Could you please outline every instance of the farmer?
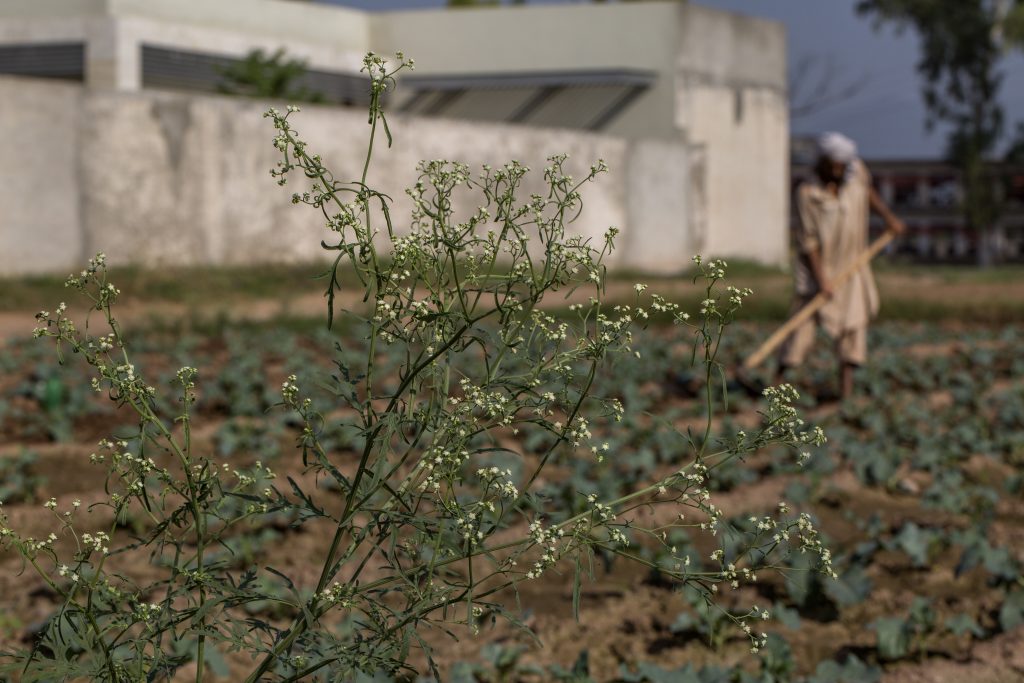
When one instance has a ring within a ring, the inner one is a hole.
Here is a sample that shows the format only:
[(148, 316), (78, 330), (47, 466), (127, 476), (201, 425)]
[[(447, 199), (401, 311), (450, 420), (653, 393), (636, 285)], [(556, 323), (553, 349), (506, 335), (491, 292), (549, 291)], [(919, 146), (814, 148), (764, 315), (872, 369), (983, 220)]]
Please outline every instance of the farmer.
[(795, 290), (794, 313), (822, 291), (830, 299), (816, 315), (794, 331), (782, 346), (779, 361), (779, 381), (789, 368), (800, 365), (813, 345), (818, 324), (834, 340), (840, 365), (839, 378), (840, 395), (844, 399), (852, 394), (854, 370), (867, 360), (867, 329), (869, 320), (877, 314), (879, 301), (870, 265), (865, 265), (841, 286), (835, 287), (831, 281), (867, 248), (869, 211), (873, 210), (883, 218), (887, 229), (899, 234), (905, 230), (904, 223), (890, 211), (872, 186), (869, 172), (858, 157), (855, 143), (840, 133), (828, 132), (818, 139), (818, 158), (812, 180), (801, 183), (796, 192), (798, 223), (795, 234), (797, 256), (794, 268)]

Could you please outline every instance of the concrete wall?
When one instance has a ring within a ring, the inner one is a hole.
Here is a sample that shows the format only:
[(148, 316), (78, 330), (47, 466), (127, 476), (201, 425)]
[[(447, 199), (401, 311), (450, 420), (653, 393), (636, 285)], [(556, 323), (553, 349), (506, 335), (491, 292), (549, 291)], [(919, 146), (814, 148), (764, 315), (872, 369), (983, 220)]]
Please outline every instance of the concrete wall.
[[(106, 251), (114, 263), (159, 264), (234, 264), (323, 258), (318, 242), (325, 234), (318, 211), (290, 204), (290, 195), (300, 187), (278, 188), (268, 172), (280, 157), (270, 143), (274, 130), (262, 116), (267, 104), (237, 98), (86, 90), (79, 86), (0, 77), (0, 102), (25, 102), (23, 108), (0, 107), (0, 126), (16, 144), (0, 146), (0, 168), (14, 170), (0, 189), (0, 273), (71, 272), (95, 251)], [(584, 191), (584, 212), (573, 231), (599, 239), (612, 224), (623, 229), (615, 264), (641, 270), (674, 271), (686, 264), (692, 250), (687, 201), (687, 149), (681, 142), (633, 142), (613, 136), (406, 117), (391, 117), (395, 148), (377, 147), (369, 181), (395, 197), (398, 221), (409, 214), (404, 188), (414, 184), (419, 159), (452, 158), (476, 167), (517, 159), (534, 169), (533, 180), (524, 187), (523, 198), (539, 189), (547, 155), (570, 153), (569, 171), (579, 178), (601, 157), (613, 170)], [(364, 113), (337, 108), (309, 108), (295, 117), (295, 125), (312, 150), (320, 154), (340, 179), (359, 176), (368, 132)], [(468, 215), (478, 204), (476, 195), (462, 195), (459, 206)]]
[[(653, 86), (629, 106), (599, 137), (572, 130), (557, 131), (443, 120), (395, 120), (403, 146), (380, 160), (381, 177), (393, 179), (401, 192), (419, 158), (454, 156), (473, 163), (499, 163), (515, 155), (542, 168), (544, 155), (574, 149), (581, 170), (602, 155), (614, 169), (602, 182), (581, 229), (597, 233), (610, 224), (633, 229), (620, 243), (630, 252), (622, 258), (655, 271), (672, 268), (696, 251), (775, 264), (786, 263), (788, 242), (788, 112), (785, 37), (781, 24), (707, 9), (677, 0), (374, 13), (281, 0), (0, 0), (0, 42), (82, 39), (86, 41), (86, 85), (80, 121), (67, 112), (48, 114), (27, 124), (42, 125), (47, 117), (71, 117), (58, 136), (84, 131), (76, 150), (85, 156), (71, 173), (88, 193), (78, 212), (82, 238), (89, 247), (112, 239), (105, 226), (119, 226), (131, 216), (136, 226), (163, 225), (150, 245), (144, 235), (109, 227), (147, 259), (221, 261), (249, 259), (248, 246), (229, 244), (224, 233), (258, 236), (278, 246), (281, 259), (312, 256), (265, 225), (268, 220), (304, 226), (309, 219), (267, 203), (281, 199), (267, 190), (263, 175), (273, 162), (259, 105), (213, 97), (117, 96), (140, 89), (140, 43), (240, 56), (256, 47), (285, 47), (315, 67), (355, 73), (367, 49), (386, 53), (401, 49), (418, 61), (418, 75), (640, 68), (658, 74)], [(312, 110), (300, 119), (325, 156), (347, 165), (363, 146), (363, 111)], [(107, 188), (120, 186), (134, 176), (107, 177), (115, 173), (92, 159), (108, 159), (115, 167), (135, 169), (139, 183), (149, 188), (141, 196), (110, 196)], [(13, 121), (21, 94), (11, 84), (0, 99), (0, 115)], [(179, 245), (160, 243), (165, 229), (180, 234)], [(231, 196), (231, 212), (218, 197)]]
[(173, 0), (4, 0), (0, 5), (0, 42), (19, 43), (75, 40), (86, 42), (86, 81), (91, 87), (132, 91), (141, 88), (140, 44), (242, 57), (258, 47), (270, 52), (283, 46), (291, 57), (306, 59), (311, 68), (358, 73), (364, 53), (370, 49), (370, 19), (367, 13), (336, 6), (281, 2), (277, 0), (218, 0), (214, 2)]
[(0, 106), (0, 130), (5, 141), (0, 147), (0, 273), (12, 273), (68, 271), (80, 263), (84, 237), (79, 215), (82, 197), (79, 178), (81, 135), (78, 123), (83, 103), (83, 92), (80, 86), (0, 79), (0, 103), (16, 103), (16, 106)]
[(786, 263), (788, 255), (788, 209), (789, 187), (788, 144), (789, 136), (785, 36), (784, 28), (777, 23), (686, 4), (680, 6), (680, 35), (675, 72), (677, 81), (675, 115), (677, 128), (684, 132), (686, 140), (703, 149), (706, 220), (695, 220), (702, 252), (714, 255), (726, 255), (772, 264)]
[(122, 17), (148, 18), (163, 24), (177, 24), (234, 31), (238, 33), (279, 40), (294, 40), (324, 44), (347, 45), (356, 50), (362, 50), (367, 41), (369, 18), (367, 13), (342, 7), (304, 3), (290, 3), (277, 0), (218, 0), (214, 3), (203, 0), (5, 0), (0, 14), (5, 21), (18, 19), (55, 21), (70, 18)]
[[(690, 151), (687, 163), (669, 167), (662, 159), (660, 184), (668, 176), (686, 197), (689, 214), (686, 243), (691, 251), (736, 257), (772, 264), (785, 263), (788, 257), (788, 115), (785, 31), (780, 24), (670, 0), (640, 3), (463, 9), (444, 13), (416, 11), (379, 14), (371, 18), (372, 43), (382, 52), (402, 48), (424, 65), (417, 74), (475, 73), (619, 67), (657, 71), (657, 82), (610, 125), (606, 132), (638, 140), (660, 139), (684, 142)], [(656, 145), (637, 144), (635, 148), (652, 150), (646, 157), (654, 162)], [(654, 223), (647, 223), (670, 239), (672, 233)], [(493, 30), (499, 11), (502, 30)], [(437, 40), (442, 35), (458, 37), (452, 40)]]
[(673, 61), (680, 3), (676, 0), (658, 2), (588, 5), (530, 5), (501, 7), (463, 8), (444, 12), (412, 11), (371, 14), (371, 42), (382, 55), (400, 49), (417, 60), (416, 75), (463, 75), (511, 72), (569, 71), (583, 69), (637, 69), (656, 72), (660, 75), (656, 82), (602, 132), (629, 137), (679, 138), (672, 116), (674, 102)]

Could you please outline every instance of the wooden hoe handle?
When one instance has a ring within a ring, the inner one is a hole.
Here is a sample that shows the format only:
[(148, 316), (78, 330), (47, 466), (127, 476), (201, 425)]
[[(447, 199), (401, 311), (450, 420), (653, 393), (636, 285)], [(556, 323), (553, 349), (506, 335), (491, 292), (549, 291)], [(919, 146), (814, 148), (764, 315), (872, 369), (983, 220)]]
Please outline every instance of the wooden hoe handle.
[[(746, 358), (742, 367), (746, 370), (751, 370), (759, 365), (798, 327), (806, 321), (828, 302), (829, 298), (823, 293), (819, 293), (763, 342), (761, 346)], [(833, 289), (837, 290), (859, 270), (868, 263), (894, 239), (895, 233), (891, 231), (887, 231), (873, 242), (852, 262), (832, 280)]]

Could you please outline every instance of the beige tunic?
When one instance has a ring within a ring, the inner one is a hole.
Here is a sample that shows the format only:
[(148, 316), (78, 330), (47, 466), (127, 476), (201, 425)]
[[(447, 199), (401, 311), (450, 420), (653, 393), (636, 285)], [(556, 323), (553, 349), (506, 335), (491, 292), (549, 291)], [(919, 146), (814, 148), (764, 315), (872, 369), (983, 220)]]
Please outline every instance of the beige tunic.
[[(816, 179), (801, 184), (797, 191), (798, 224), (795, 235), (798, 255), (794, 272), (797, 296), (805, 299), (814, 296), (818, 289), (807, 255), (811, 250), (820, 249), (822, 266), (826, 278), (833, 279), (868, 246), (869, 197), (871, 177), (861, 160), (851, 163), (848, 177), (836, 197)], [(852, 330), (865, 328), (878, 311), (879, 301), (876, 285), (869, 265), (865, 265), (834, 293), (834, 297), (819, 311), (818, 320), (833, 338)]]

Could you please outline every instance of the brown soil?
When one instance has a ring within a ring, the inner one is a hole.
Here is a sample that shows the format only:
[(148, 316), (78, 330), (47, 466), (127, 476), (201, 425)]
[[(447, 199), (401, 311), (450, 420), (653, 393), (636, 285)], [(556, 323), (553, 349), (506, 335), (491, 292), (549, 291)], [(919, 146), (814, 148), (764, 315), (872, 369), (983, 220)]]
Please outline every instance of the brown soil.
[[(613, 680), (621, 666), (647, 661), (669, 669), (685, 663), (756, 666), (743, 639), (731, 636), (715, 651), (699, 638), (674, 634), (670, 626), (687, 605), (673, 588), (649, 579), (647, 573), (619, 562), (584, 587), (578, 621), (571, 618), (571, 570), (548, 573), (543, 580), (521, 584), (518, 598), (542, 646), (507, 625), (474, 636), (456, 629), (457, 642), (436, 631), (424, 635), (438, 650), (443, 663), (477, 659), (485, 643), (522, 643), (527, 649), (522, 661), (571, 667), (582, 649), (590, 653), (590, 673), (596, 681)], [(932, 595), (943, 618), (957, 611), (990, 615), (999, 603), (979, 573), (954, 578), (955, 553), (950, 552), (927, 569), (915, 569), (901, 556), (880, 555), (868, 574), (877, 586), (870, 601), (844, 610), (831, 620), (804, 615), (802, 628), (793, 631), (774, 624), (767, 628), (784, 634), (793, 649), (799, 673), (809, 673), (816, 662), (850, 651), (871, 658), (876, 636), (867, 627), (875, 618), (905, 611), (916, 594)], [(862, 519), (877, 513), (890, 525), (909, 521), (961, 529), (970, 519), (921, 509), (918, 493), (929, 484), (926, 474), (906, 472), (899, 488), (865, 487), (848, 464), (829, 477), (815, 508), (830, 536), (843, 543), (863, 540), (864, 533), (848, 520), (849, 513)], [(1021, 629), (984, 640), (936, 641), (921, 662), (902, 662), (885, 666), (884, 683), (1007, 683), (1024, 680), (1024, 633)], [(75, 445), (24, 440), (15, 424), (0, 425), (0, 459), (29, 447), (41, 457), (35, 472), (46, 478), (46, 494), (55, 496), (61, 509), (79, 497), (84, 508), (103, 499), (101, 473), (86, 459), (95, 440), (123, 419), (114, 413), (75, 426)], [(22, 641), (55, 607), (50, 590), (8, 553), (0, 557), (0, 642)], [(284, 529), (264, 560), (306, 586), (316, 583), (315, 564), (331, 531), (314, 523), (300, 533)], [(776, 505), (796, 475), (770, 477), (715, 496), (715, 503), (731, 514), (761, 514)], [(3, 506), (12, 526), (27, 535), (46, 536), (54, 522), (37, 501)], [(1020, 558), (1024, 559), (1024, 504), (1009, 502), (992, 532)], [(1001, 482), (1016, 471), (1011, 466), (977, 455), (963, 469), (979, 482)], [(156, 315), (181, 314), (181, 309), (170, 305), (157, 309), (141, 305), (123, 307), (119, 317), (128, 324)], [(4, 313), (0, 315), (0, 337), (22, 335), (31, 325), (31, 313)], [(323, 298), (307, 296), (291, 301), (288, 315), (319, 314)], [(225, 417), (210, 415), (195, 435), (199, 448), (212, 448), (212, 436)], [(270, 320), (282, 313), (275, 302), (258, 302), (246, 308), (247, 319)], [(952, 354), (963, 349), (955, 341), (906, 348), (913, 355)], [(280, 477), (291, 476), (313, 485), (292, 458), (274, 465)], [(155, 571), (150, 565), (123, 561), (119, 569), (139, 577)], [(100, 528), (111, 520), (102, 507), (88, 514), (88, 526)], [(949, 391), (938, 391), (926, 398), (936, 410), (953, 401)], [(745, 587), (736, 594), (737, 603), (746, 604), (763, 599)], [(938, 281), (925, 294), (938, 300), (950, 295)], [(834, 404), (811, 412), (814, 419), (825, 419), (838, 409)], [(1009, 287), (1024, 299), (1024, 283), (997, 285), (1003, 296)], [(731, 417), (740, 424), (756, 419), (753, 409)], [(342, 454), (343, 469), (351, 468), (353, 458)], [(893, 275), (885, 284), (896, 288), (901, 280)], [(979, 284), (972, 295), (992, 293)]]

